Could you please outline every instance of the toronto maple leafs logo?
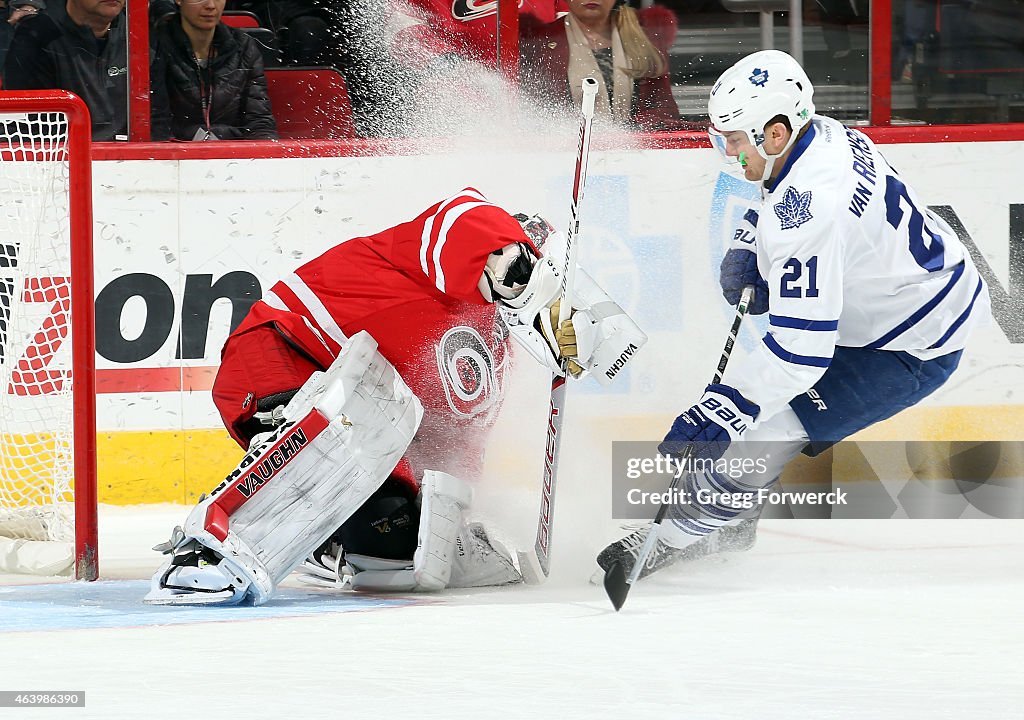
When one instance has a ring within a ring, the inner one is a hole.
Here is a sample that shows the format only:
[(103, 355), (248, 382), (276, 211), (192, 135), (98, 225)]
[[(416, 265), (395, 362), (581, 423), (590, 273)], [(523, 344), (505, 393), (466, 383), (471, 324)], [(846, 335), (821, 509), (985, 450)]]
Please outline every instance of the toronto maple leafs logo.
[(765, 87), (769, 77), (768, 71), (758, 68), (754, 68), (752, 75), (749, 77), (749, 81), (754, 85), (758, 87)]
[(781, 202), (774, 204), (774, 210), (781, 223), (781, 230), (797, 228), (813, 218), (809, 210), (812, 197), (812, 191), (800, 192), (791, 186), (786, 189)]

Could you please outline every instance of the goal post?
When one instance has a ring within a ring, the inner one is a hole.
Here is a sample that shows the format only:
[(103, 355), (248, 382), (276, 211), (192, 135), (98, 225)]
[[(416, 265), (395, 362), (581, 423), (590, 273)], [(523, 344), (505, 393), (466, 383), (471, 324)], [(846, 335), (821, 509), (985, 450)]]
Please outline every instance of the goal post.
[(78, 579), (95, 580), (98, 576), (98, 543), (96, 455), (94, 276), (92, 237), (91, 123), (84, 101), (66, 90), (36, 91), (0, 92), (0, 289), (0, 572), (66, 574), (72, 570)]

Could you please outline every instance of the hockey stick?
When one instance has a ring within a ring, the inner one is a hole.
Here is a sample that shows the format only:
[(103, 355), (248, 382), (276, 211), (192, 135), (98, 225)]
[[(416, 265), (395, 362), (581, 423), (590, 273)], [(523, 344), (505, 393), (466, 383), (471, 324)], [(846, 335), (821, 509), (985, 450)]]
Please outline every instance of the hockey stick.
[[(563, 375), (552, 374), (543, 479), (536, 540), (532, 551), (518, 551), (520, 570), (527, 584), (540, 584), (549, 575), (555, 489), (560, 451), (565, 404), (567, 363), (562, 360)], [(598, 83), (593, 77), (583, 79), (579, 139), (572, 193), (571, 216), (566, 235), (566, 255), (561, 287), (558, 327), (570, 317), (573, 288), (578, 251), (579, 211), (586, 181), (592, 123)]]
[[(655, 548), (660, 528), (670, 506), (670, 503), (663, 503), (659, 509), (628, 577), (621, 562), (615, 562), (606, 572), (603, 583), (607, 594), (616, 611), (620, 610), (625, 602), (631, 587), (637, 580), (649, 557)], [(716, 384), (720, 382), (727, 366), (743, 319), (746, 313), (755, 288), (751, 285), (744, 288), (736, 308), (736, 313), (712, 382)], [(669, 488), (669, 497), (673, 497), (683, 472), (679, 472), (674, 476)], [(684, 453), (681, 467), (685, 467), (693, 452), (694, 447), (691, 443)]]

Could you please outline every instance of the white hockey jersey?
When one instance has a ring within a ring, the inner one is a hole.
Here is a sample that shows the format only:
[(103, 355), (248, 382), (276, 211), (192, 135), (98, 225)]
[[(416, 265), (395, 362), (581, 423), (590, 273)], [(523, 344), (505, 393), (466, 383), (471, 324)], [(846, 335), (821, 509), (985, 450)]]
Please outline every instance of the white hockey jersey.
[(961, 241), (947, 223), (929, 211), (867, 136), (827, 117), (815, 116), (805, 135), (798, 140), (776, 179), (763, 187), (756, 236), (759, 271), (769, 285), (769, 328), (751, 356), (729, 368), (725, 381), (762, 408), (760, 420), (775, 414), (796, 396), (810, 389), (828, 368), (836, 345), (908, 352), (919, 359), (929, 359), (962, 349), (970, 330), (990, 317), (988, 290)]

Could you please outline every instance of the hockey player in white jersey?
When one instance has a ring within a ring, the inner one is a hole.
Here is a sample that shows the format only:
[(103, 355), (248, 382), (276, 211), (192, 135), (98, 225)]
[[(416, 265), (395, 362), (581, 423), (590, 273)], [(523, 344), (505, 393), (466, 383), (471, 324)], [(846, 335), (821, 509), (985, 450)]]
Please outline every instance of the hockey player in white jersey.
[[(757, 243), (729, 249), (721, 267), (721, 286), (728, 303), (736, 305), (745, 286), (755, 286), (750, 313), (769, 313), (768, 331), (750, 356), (733, 362), (719, 384), (709, 385), (698, 401), (675, 420), (658, 451), (678, 455), (693, 442), (697, 456), (765, 459), (764, 471), (738, 478), (692, 472), (685, 481), (692, 503), (670, 507), (641, 577), (742, 526), (740, 503), (726, 503), (729, 493), (753, 493), (773, 482), (796, 454), (816, 455), (847, 436), (912, 406), (942, 385), (956, 368), (971, 329), (990, 318), (989, 293), (970, 256), (951, 228), (931, 211), (865, 134), (815, 112), (812, 86), (801, 66), (788, 54), (772, 50), (749, 55), (724, 72), (709, 94), (711, 142), (747, 180), (760, 184), (761, 202), (744, 217)], [(607, 547), (597, 558), (604, 571), (617, 561), (630, 573), (646, 533), (645, 528)]]

